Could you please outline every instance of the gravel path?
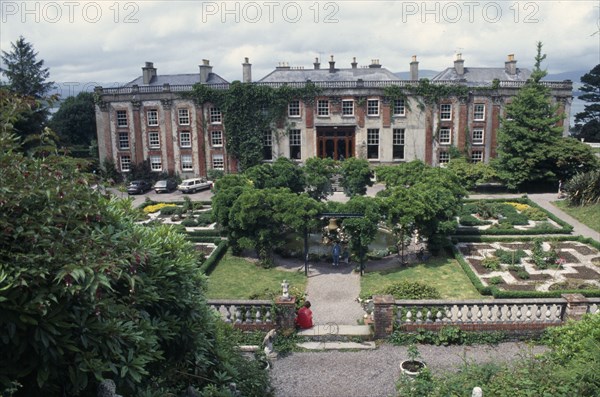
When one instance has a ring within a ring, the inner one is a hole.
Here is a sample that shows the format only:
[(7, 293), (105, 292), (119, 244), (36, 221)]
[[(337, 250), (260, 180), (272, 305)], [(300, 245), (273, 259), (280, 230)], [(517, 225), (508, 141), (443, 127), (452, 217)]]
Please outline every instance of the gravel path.
[[(276, 397), (386, 397), (395, 395), (395, 384), (400, 374), (399, 363), (407, 358), (406, 347), (383, 344), (377, 350), (350, 352), (331, 351), (294, 353), (274, 361), (271, 372), (272, 384), (276, 391)], [(458, 370), (464, 362), (510, 362), (522, 357), (543, 352), (546, 348), (538, 346), (531, 349), (524, 343), (502, 343), (496, 346), (483, 345), (471, 346), (443, 346), (420, 345), (419, 350), (423, 360), (434, 373)]]

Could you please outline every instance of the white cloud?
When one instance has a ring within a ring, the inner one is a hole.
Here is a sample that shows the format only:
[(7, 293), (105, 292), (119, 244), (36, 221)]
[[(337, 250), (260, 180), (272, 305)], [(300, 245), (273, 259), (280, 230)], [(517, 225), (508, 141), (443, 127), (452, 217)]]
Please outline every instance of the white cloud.
[[(141, 67), (145, 61), (154, 61), (159, 74), (196, 73), (203, 58), (210, 59), (215, 72), (229, 80), (241, 79), (241, 64), (246, 56), (253, 65), (253, 78), (258, 79), (270, 72), (281, 61), (310, 69), (315, 57), (319, 56), (324, 67), (333, 53), (338, 67), (349, 67), (353, 56), (361, 66), (376, 58), (391, 71), (407, 71), (412, 55), (417, 55), (421, 69), (441, 70), (451, 66), (457, 52), (462, 52), (466, 66), (503, 66), (508, 54), (514, 53), (521, 67), (532, 68), (536, 41), (543, 41), (547, 60), (544, 65), (552, 73), (574, 70), (589, 70), (600, 62), (600, 33), (592, 35), (599, 30), (599, 8), (596, 0), (511, 2), (491, 1), (276, 1), (182, 1), (78, 2), (75, 10), (69, 10), (64, 2), (32, 1), (23, 9), (24, 2), (3, 0), (0, 4), (0, 49), (10, 52), (10, 44), (23, 34), (51, 69), (51, 78), (56, 81), (128, 82), (141, 74)], [(56, 15), (54, 3), (58, 5), (61, 15)]]

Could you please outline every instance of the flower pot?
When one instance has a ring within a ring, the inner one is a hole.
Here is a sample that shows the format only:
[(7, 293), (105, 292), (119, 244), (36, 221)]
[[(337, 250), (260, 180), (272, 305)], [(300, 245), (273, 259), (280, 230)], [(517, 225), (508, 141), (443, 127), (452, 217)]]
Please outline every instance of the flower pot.
[(400, 367), (402, 373), (410, 377), (416, 377), (422, 370), (426, 368), (426, 366), (424, 362), (417, 360), (406, 360), (401, 362)]

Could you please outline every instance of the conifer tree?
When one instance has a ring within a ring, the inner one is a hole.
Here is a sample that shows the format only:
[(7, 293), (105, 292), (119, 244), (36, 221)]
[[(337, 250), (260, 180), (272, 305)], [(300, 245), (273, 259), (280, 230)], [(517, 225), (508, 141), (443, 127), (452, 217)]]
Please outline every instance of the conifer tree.
[(575, 115), (575, 125), (572, 131), (574, 137), (579, 139), (583, 138), (585, 141), (594, 142), (600, 142), (600, 64), (597, 64), (592, 70), (581, 77), (581, 82), (585, 84), (580, 88), (584, 94), (580, 95), (579, 99), (589, 103), (584, 107), (584, 111), (580, 112)]

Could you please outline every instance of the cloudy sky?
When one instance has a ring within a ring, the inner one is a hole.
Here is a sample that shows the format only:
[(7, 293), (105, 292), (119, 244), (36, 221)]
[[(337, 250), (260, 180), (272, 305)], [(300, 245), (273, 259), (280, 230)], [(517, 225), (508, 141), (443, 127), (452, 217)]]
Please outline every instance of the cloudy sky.
[(52, 81), (82, 85), (126, 83), (141, 75), (141, 68), (145, 61), (152, 61), (160, 74), (195, 73), (203, 59), (209, 59), (216, 73), (230, 81), (241, 79), (241, 64), (246, 56), (253, 65), (253, 78), (258, 79), (270, 72), (280, 61), (309, 69), (317, 56), (326, 65), (330, 55), (335, 55), (336, 67), (349, 67), (354, 56), (361, 65), (368, 65), (373, 58), (393, 72), (408, 71), (412, 54), (418, 57), (420, 69), (441, 70), (451, 65), (457, 52), (461, 52), (466, 66), (503, 66), (508, 54), (514, 54), (519, 66), (531, 68), (535, 54), (535, 43), (542, 40), (547, 58), (543, 65), (551, 73), (590, 69), (600, 62), (600, 0), (556, 1), (313, 1), (266, 0), (262, 1), (116, 1), (44, 1), (0, 0), (0, 48), (6, 52), (21, 34), (33, 45), (50, 70)]

